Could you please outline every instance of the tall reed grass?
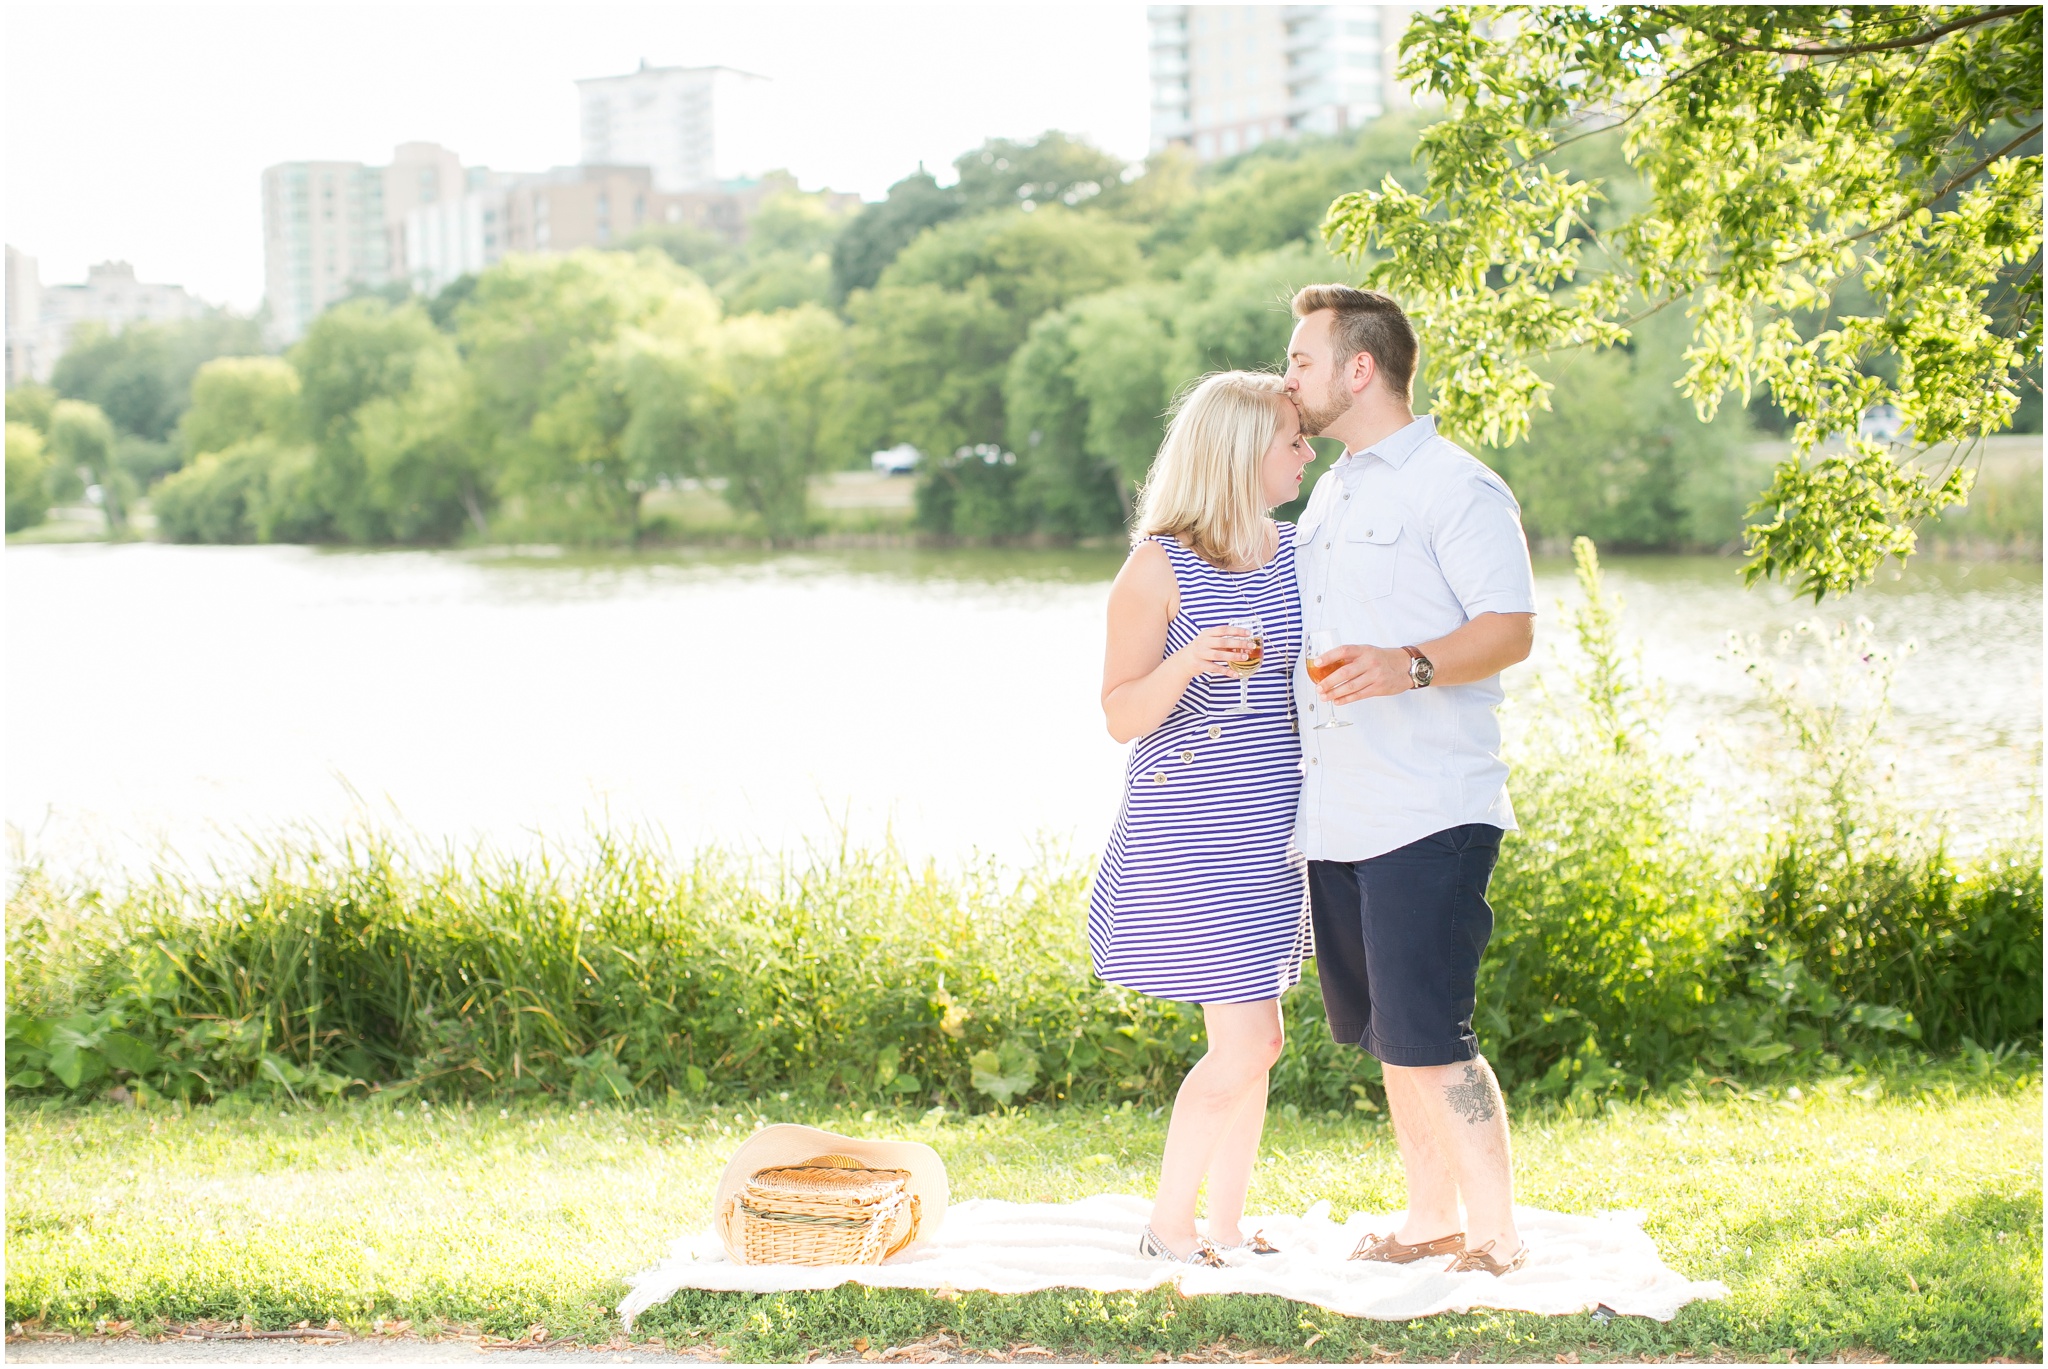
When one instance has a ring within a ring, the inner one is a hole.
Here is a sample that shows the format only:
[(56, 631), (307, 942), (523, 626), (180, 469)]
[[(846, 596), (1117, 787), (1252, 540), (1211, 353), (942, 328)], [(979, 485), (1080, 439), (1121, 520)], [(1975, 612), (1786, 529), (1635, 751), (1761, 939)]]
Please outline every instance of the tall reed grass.
[[(422, 852), (388, 836), (277, 845), (239, 882), (164, 876), (110, 896), (66, 888), (33, 867), (21, 873), (7, 903), (8, 1085), (14, 1092), (319, 1095), (361, 1090), (605, 1098), (778, 1092), (968, 1108), (1039, 1098), (1165, 1100), (1203, 1047), (1200, 1009), (1134, 995), (1092, 979), (1081, 929), (1087, 869), (1052, 859), (1022, 873), (913, 866), (895, 852), (847, 850), (767, 868), (714, 850), (678, 859), (645, 839), (611, 833), (578, 852), (530, 858)], [(1593, 1101), (1705, 1069), (1727, 1073), (1913, 1045), (1934, 1051), (2012, 1043), (2037, 1051), (2041, 1026), (2041, 849), (2035, 836), (1964, 861), (1876, 804), (1865, 765), (1874, 714), (1807, 698), (1760, 663), (1757, 672), (1787, 731), (1769, 820), (1698, 830), (1695, 777), (1653, 745), (1658, 703), (1633, 670), (1589, 543), (1579, 547), (1578, 668), (1568, 705), (1523, 748), (1515, 783), (1523, 830), (1506, 843), (1492, 893), (1497, 918), (1476, 1023), (1485, 1049), (1511, 1090)], [(1376, 1108), (1382, 1101), (1372, 1060), (1329, 1041), (1312, 975), (1285, 1003), (1291, 1041), (1272, 1082), (1276, 1104), (1323, 1111)], [(1819, 633), (1837, 668), (1860, 644)]]

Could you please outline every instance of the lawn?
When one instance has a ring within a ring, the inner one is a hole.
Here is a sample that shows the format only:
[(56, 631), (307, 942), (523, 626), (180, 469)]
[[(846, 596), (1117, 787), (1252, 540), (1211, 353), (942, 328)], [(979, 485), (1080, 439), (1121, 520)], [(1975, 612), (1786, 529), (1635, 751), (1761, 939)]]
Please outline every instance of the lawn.
[[(1408, 1324), (1356, 1321), (1273, 1298), (1050, 1292), (1021, 1297), (866, 1290), (771, 1296), (684, 1294), (643, 1317), (634, 1336), (769, 1361), (893, 1346), (946, 1330), (969, 1346), (1001, 1351), (1022, 1342), (1109, 1360), (1261, 1352), (1317, 1359), (1815, 1358), (1845, 1355), (1935, 1360), (2041, 1359), (2041, 1086), (2036, 1062), (1977, 1062), (1746, 1088), (1711, 1083), (1585, 1116), (1526, 1114), (1516, 1137), (1524, 1201), (1569, 1212), (1640, 1206), (1668, 1262), (1690, 1277), (1724, 1280), (1729, 1299), (1687, 1307), (1672, 1324), (1499, 1314), (1439, 1317)], [(771, 1098), (745, 1108), (453, 1108), (361, 1102), (315, 1110), (10, 1107), (7, 1113), (7, 1318), (54, 1329), (114, 1318), (150, 1327), (207, 1318), (372, 1327), (379, 1318), (518, 1335), (538, 1323), (554, 1338), (611, 1339), (622, 1276), (654, 1262), (676, 1234), (702, 1228), (712, 1182), (736, 1142), (761, 1120), (788, 1120), (931, 1141), (948, 1160), (955, 1195), (1045, 1200), (1092, 1191), (1149, 1192), (1165, 1123), (1144, 1111), (1053, 1107), (979, 1116), (836, 1112)], [(1337, 1212), (1398, 1207), (1400, 1180), (1391, 1133), (1381, 1119), (1280, 1116), (1270, 1124), (1252, 1207), (1297, 1210), (1326, 1196)]]

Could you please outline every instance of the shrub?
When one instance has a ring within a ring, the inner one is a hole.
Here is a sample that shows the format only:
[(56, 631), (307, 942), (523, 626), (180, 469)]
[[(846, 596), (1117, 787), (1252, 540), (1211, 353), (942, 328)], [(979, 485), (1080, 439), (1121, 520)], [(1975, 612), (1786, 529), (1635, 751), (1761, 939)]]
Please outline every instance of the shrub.
[(202, 455), (192, 465), (165, 478), (155, 489), (152, 504), (161, 533), (174, 542), (214, 544), (314, 540), (328, 527), (311, 488), (313, 457), (310, 447), (284, 444), (267, 436), (240, 441), (221, 452)]
[(47, 515), (50, 504), (50, 462), (41, 433), (25, 423), (8, 422), (5, 427), (5, 531), (11, 533), (42, 523)]

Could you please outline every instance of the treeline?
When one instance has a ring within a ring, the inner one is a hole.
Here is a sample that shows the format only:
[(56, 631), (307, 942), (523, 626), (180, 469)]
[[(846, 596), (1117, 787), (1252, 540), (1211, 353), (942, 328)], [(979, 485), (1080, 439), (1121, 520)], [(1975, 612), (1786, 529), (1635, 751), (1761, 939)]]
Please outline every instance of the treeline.
[[(690, 226), (653, 229), (611, 251), (510, 259), (427, 300), (386, 293), (332, 308), (285, 357), (255, 356), (254, 330), (230, 321), (90, 338), (61, 362), (51, 391), (9, 392), (9, 529), (92, 482), (113, 528), (146, 490), (162, 534), (180, 540), (440, 543), (490, 538), (628, 543), (662, 535), (645, 496), (682, 480), (716, 484), (745, 527), (782, 541), (811, 531), (810, 478), (904, 441), (921, 450), (916, 522), (931, 535), (978, 538), (1111, 536), (1122, 527), (1174, 391), (1204, 370), (1280, 364), (1294, 287), (1353, 273), (1322, 250), (1318, 229), (1334, 196), (1389, 176), (1414, 180), (1415, 125), (1390, 118), (1346, 138), (1275, 144), (1207, 168), (1168, 153), (1136, 167), (1056, 132), (1030, 142), (992, 141), (957, 160), (951, 186), (920, 170), (851, 216), (793, 188), (766, 201), (739, 243)], [(1734, 537), (1763, 476), (1747, 456), (1751, 419), (1739, 410), (1703, 426), (1676, 389), (1687, 323), (1675, 313), (1646, 321), (1631, 348), (1561, 362), (1552, 407), (1527, 443), (1487, 456), (1514, 484), (1536, 539), (1589, 535), (1614, 548), (1715, 546)], [(1589, 142), (1584, 154), (1623, 207), (1635, 182), (1613, 147)]]

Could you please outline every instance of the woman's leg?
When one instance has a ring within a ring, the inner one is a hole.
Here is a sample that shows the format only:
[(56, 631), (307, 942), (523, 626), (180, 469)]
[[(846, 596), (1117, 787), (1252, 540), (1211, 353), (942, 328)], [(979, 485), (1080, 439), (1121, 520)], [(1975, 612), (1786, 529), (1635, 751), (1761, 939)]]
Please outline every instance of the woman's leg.
[(1284, 1041), (1277, 999), (1253, 1002), (1205, 1005), (1209, 1049), (1183, 1080), (1171, 1116), (1152, 1222), (1153, 1231), (1178, 1254), (1186, 1254), (1196, 1244), (1195, 1201), (1205, 1175), (1215, 1169), (1212, 1202), (1227, 1202), (1232, 1210), (1223, 1214), (1234, 1224), (1240, 1213), (1262, 1125), (1267, 1072), (1277, 1059)]
[(1240, 1223), (1266, 1115), (1268, 1079), (1263, 1073), (1250, 1091), (1211, 1159), (1207, 1186), (1208, 1238), (1221, 1245), (1235, 1245), (1243, 1240)]

